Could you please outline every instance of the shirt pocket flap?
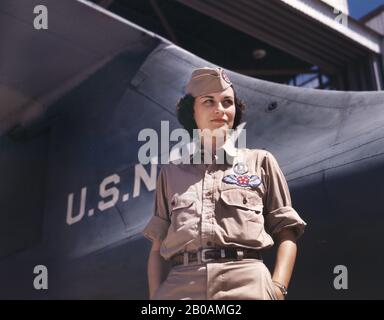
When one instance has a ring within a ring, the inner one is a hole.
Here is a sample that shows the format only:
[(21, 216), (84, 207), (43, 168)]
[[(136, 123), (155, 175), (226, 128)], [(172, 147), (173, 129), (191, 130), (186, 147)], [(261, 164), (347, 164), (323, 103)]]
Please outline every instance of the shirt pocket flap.
[(257, 193), (253, 192), (249, 190), (235, 189), (225, 190), (221, 192), (221, 198), (227, 205), (240, 207), (242, 208), (259, 212), (262, 212), (263, 206), (262, 200)]
[(190, 197), (182, 196), (175, 194), (177, 195), (174, 195), (171, 201), (171, 211), (188, 208), (194, 203), (194, 199)]

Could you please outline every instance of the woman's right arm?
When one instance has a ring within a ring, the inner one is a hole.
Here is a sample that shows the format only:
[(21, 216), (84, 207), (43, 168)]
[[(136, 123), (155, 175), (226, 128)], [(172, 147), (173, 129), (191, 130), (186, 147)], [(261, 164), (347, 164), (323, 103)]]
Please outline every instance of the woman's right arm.
[(147, 269), (148, 274), (149, 294), (149, 299), (153, 300), (152, 299), (155, 293), (161, 284), (166, 278), (171, 268), (169, 261), (165, 260), (160, 254), (160, 250), (161, 242), (160, 240), (154, 239), (152, 245), (149, 256), (148, 263), (148, 271)]

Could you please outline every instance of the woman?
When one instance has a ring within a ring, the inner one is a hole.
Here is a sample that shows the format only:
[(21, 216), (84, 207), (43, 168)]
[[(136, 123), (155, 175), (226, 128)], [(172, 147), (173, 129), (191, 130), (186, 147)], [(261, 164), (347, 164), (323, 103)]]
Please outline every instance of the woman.
[[(200, 149), (191, 156), (190, 160), (210, 159), (209, 164), (192, 161), (192, 164), (170, 164), (161, 168), (157, 183), (154, 215), (145, 228), (142, 234), (153, 242), (148, 262), (149, 299), (285, 299), (296, 257), (296, 240), (302, 233), (306, 224), (292, 207), (288, 186), (276, 160), (269, 151), (254, 149), (238, 149), (229, 143), (229, 131), (239, 125), (245, 105), (237, 98), (233, 87), (228, 77), (221, 68), (202, 68), (194, 70), (187, 86), (187, 93), (178, 104), (178, 119), (192, 137), (193, 129), (198, 129)], [(272, 246), (275, 241), (278, 247), (274, 271), (272, 276), (262, 260), (261, 251)], [(224, 159), (219, 157), (219, 153), (225, 155)]]

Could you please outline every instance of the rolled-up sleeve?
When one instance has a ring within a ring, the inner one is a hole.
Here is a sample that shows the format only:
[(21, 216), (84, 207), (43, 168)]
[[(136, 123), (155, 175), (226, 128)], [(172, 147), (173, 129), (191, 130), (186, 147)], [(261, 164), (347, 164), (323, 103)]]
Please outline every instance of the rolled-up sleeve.
[(273, 236), (279, 233), (283, 229), (288, 228), (292, 228), (296, 234), (296, 238), (300, 237), (304, 231), (306, 224), (292, 206), (290, 194), (287, 182), (274, 156), (269, 152), (267, 152), (262, 165), (265, 172), (265, 180), (266, 190), (263, 201), (264, 202), (265, 226), (266, 231)]
[(162, 167), (158, 176), (156, 187), (154, 199), (154, 213), (153, 215), (143, 230), (142, 233), (145, 237), (152, 241), (156, 239), (157, 240), (162, 240), (166, 237), (170, 223), (167, 198), (165, 173)]

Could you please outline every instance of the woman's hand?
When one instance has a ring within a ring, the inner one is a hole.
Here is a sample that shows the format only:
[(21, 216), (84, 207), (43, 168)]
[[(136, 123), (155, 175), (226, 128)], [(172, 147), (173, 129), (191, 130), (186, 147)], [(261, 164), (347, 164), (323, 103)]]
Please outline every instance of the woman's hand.
[(278, 300), (285, 300), (285, 297), (279, 287), (274, 284), (274, 288), (276, 296)]

